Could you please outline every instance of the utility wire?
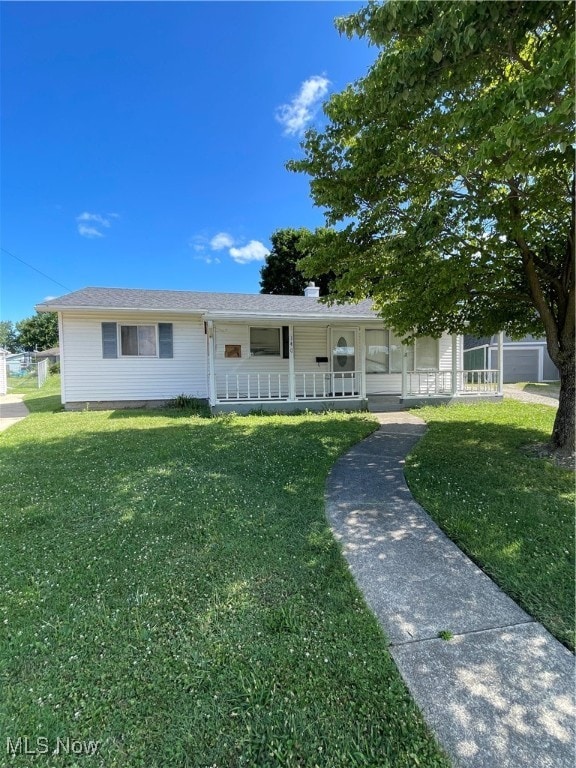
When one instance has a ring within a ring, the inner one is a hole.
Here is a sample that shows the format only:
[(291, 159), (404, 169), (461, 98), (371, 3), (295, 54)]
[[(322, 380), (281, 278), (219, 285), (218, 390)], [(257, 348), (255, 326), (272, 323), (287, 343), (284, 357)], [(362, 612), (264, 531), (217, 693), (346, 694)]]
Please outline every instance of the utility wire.
[(13, 258), (27, 266), (49, 280), (63, 288), (68, 291), (72, 291), (72, 289), (64, 285), (30, 264), (25, 261), (12, 253), (3, 247), (0, 247), (0, 250)]

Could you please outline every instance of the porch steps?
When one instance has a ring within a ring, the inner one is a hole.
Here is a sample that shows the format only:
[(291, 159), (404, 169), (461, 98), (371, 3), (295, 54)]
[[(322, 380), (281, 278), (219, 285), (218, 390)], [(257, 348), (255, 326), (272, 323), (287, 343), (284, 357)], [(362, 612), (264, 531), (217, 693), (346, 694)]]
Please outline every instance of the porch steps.
[(401, 402), (400, 396), (396, 395), (385, 395), (371, 394), (367, 396), (368, 404), (368, 411), (376, 413), (387, 412), (394, 412), (403, 410), (412, 407), (410, 404)]

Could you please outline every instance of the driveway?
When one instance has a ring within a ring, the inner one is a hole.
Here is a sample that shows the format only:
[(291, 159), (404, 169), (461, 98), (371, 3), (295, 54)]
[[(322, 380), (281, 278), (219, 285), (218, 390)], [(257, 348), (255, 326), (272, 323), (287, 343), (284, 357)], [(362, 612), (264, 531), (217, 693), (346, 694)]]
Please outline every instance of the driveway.
[(503, 385), (504, 397), (511, 398), (525, 402), (548, 405), (552, 407), (558, 407), (558, 395), (550, 394), (537, 394), (518, 389), (512, 385)]
[(0, 396), (0, 432), (3, 431), (24, 418), (30, 413), (23, 402), (23, 395), (17, 394), (8, 394)]

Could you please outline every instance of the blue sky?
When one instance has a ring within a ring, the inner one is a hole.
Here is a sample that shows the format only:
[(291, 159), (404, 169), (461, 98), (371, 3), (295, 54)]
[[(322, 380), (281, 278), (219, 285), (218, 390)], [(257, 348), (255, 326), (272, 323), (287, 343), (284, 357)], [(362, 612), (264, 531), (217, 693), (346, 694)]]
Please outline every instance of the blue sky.
[(1, 253), (0, 319), (18, 320), (34, 313), (35, 303), (89, 285), (258, 293), (259, 274), (272, 232), (281, 227), (321, 226), (324, 216), (310, 201), (308, 178), (285, 170), (285, 161), (301, 155), (300, 134), (307, 125), (322, 126), (321, 102), (367, 72), (376, 52), (364, 42), (339, 36), (332, 20), (362, 7), (359, 2), (1, 2), (2, 95), (1, 216), (3, 248), (50, 277), (51, 281), (5, 253)]

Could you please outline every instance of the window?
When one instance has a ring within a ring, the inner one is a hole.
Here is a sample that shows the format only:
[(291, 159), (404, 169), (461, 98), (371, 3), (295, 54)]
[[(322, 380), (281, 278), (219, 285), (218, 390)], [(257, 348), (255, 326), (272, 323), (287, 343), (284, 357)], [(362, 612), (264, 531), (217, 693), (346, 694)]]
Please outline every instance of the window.
[(416, 344), (416, 361), (418, 370), (438, 370), (439, 366), (439, 345), (438, 340), (428, 337), (422, 337), (417, 339)]
[(414, 360), (414, 346), (402, 347), (401, 339), (391, 331), (384, 329), (366, 329), (365, 341), (366, 373), (402, 373), (402, 354), (406, 352), (407, 358), (406, 363), (408, 371), (413, 370)]
[(102, 356), (106, 359), (118, 358), (120, 345), (120, 356), (134, 356), (168, 358), (173, 358), (173, 323), (159, 323), (155, 325), (121, 325), (119, 334), (117, 322), (103, 322), (101, 326), (102, 336)]
[(152, 325), (121, 325), (121, 354), (124, 356), (156, 356), (157, 345), (156, 334), (156, 326)]
[(282, 352), (281, 339), (281, 328), (250, 327), (250, 352), (251, 356), (271, 356), (280, 357)]
[(383, 329), (368, 329), (365, 336), (366, 352), (366, 373), (388, 373), (388, 359), (389, 355), (388, 340), (388, 332)]
[(395, 335), (392, 331), (389, 332), (390, 342), (390, 373), (402, 373), (402, 355), (404, 351), (406, 354), (406, 370), (411, 372), (414, 368), (414, 345), (408, 345), (403, 348), (401, 339)]

